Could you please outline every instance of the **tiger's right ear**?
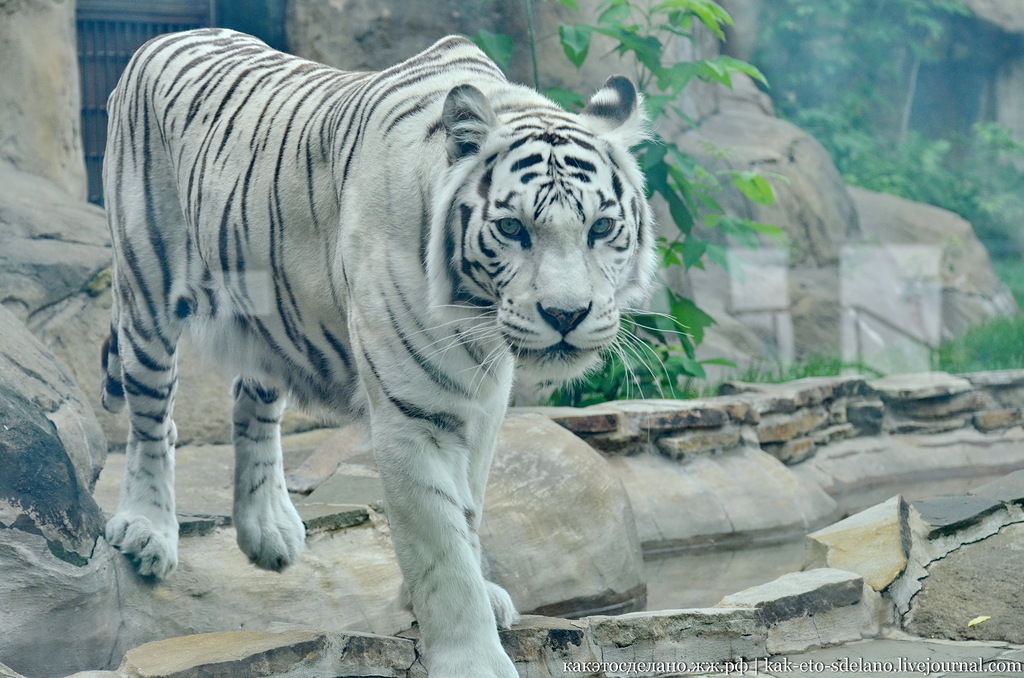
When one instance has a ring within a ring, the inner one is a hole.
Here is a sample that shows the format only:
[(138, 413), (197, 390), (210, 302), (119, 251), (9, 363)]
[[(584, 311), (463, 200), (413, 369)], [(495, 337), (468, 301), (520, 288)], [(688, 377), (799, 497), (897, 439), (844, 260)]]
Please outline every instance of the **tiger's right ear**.
[(465, 84), (453, 88), (448, 94), (443, 107), (441, 120), (447, 134), (447, 150), (450, 161), (454, 162), (468, 155), (477, 153), (493, 127), (497, 126), (497, 119), (489, 103), (483, 93), (472, 85)]

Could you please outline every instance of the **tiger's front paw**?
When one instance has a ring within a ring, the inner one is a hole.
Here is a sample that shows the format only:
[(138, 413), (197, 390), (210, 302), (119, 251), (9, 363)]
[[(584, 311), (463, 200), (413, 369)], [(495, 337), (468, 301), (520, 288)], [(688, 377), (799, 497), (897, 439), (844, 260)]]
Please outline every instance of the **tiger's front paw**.
[(297, 562), (304, 549), (305, 528), (288, 496), (270, 496), (269, 501), (251, 504), (247, 506), (236, 505), (234, 520), (237, 532), (237, 544), (253, 564), (267, 570), (279, 571)]
[(494, 613), (497, 629), (508, 629), (519, 620), (519, 616), (509, 595), (503, 588), (492, 582), (486, 580), (485, 584), (493, 613)]
[(165, 579), (171, 575), (176, 568), (178, 560), (177, 553), (178, 528), (176, 519), (172, 516), (161, 525), (149, 517), (128, 511), (120, 511), (108, 521), (105, 531), (106, 540), (125, 555), (135, 566), (140, 575)]

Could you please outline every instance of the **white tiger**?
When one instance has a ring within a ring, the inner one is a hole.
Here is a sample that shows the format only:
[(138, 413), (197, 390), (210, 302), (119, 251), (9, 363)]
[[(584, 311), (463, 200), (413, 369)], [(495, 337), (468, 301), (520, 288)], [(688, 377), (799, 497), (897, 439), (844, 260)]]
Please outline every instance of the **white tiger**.
[(508, 83), (497, 67), (466, 39), (450, 37), (383, 73), (343, 72), (278, 52), (251, 37), (225, 30), (207, 29), (159, 37), (140, 48), (113, 93), (103, 183), (115, 254), (112, 324), (104, 352), (104, 406), (114, 412), (128, 403), (130, 423), (126, 472), (118, 509), (107, 525), (106, 537), (147, 575), (168, 577), (177, 564), (173, 469), (177, 339), (188, 326), (218, 363), (236, 372), (233, 435), (236, 453), (234, 518), (239, 546), (259, 567), (280, 570), (298, 560), (305, 531), (285, 489), (278, 430), (286, 396), (299, 405), (340, 419), (369, 421), (406, 596), (418, 620), (431, 677), (512, 678), (517, 674), (495, 631), (512, 623), (516, 614), (507, 592), (482, 577), (478, 531), (487, 472), (517, 366), (542, 380), (573, 378), (592, 365), (617, 337), (621, 307), (639, 303), (650, 286), (654, 261), (652, 219), (639, 169), (628, 149), (644, 137), (646, 122), (639, 97), (629, 80), (613, 76), (579, 115), (568, 114), (530, 89)]

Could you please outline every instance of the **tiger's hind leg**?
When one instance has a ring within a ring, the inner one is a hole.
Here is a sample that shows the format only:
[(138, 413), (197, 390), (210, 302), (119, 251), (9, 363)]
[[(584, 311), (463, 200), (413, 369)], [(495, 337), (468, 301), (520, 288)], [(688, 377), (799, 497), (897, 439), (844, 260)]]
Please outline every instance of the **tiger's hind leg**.
[(174, 455), (177, 432), (171, 417), (176, 389), (176, 343), (181, 329), (169, 324), (162, 327), (154, 318), (142, 325), (141, 314), (120, 314), (120, 321), (112, 330), (111, 340), (107, 348), (108, 370), (113, 362), (120, 366), (120, 375), (107, 377), (104, 400), (108, 408), (121, 406), (120, 395), (128, 405), (129, 421), (125, 469), (117, 512), (106, 524), (106, 539), (134, 563), (140, 574), (166, 579), (177, 566), (178, 523), (175, 514), (174, 478)]
[(296, 562), (304, 549), (305, 528), (289, 497), (285, 483), (280, 436), (280, 423), (286, 400), (277, 392), (240, 377), (234, 383), (233, 438), (235, 450), (234, 516), (238, 545), (253, 563), (261, 568), (278, 571)]

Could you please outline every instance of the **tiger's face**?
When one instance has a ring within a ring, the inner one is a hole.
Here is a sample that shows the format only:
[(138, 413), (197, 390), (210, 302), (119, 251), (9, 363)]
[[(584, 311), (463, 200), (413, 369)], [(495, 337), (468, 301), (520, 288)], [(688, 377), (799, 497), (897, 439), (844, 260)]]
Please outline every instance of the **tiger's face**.
[[(449, 206), (446, 251), (453, 296), (491, 309), (504, 339), (517, 357), (520, 371), (536, 380), (559, 381), (574, 378), (599, 361), (600, 353), (616, 341), (622, 309), (639, 303), (652, 283), (653, 227), (650, 209), (643, 195), (643, 178), (628, 148), (642, 138), (645, 123), (635, 90), (626, 78), (612, 78), (593, 98), (581, 115), (575, 116), (546, 107), (527, 114), (517, 110), (502, 124), (480, 92), (459, 94), (459, 87), (450, 94), (443, 119), (448, 129), (450, 157), (471, 166)], [(488, 128), (486, 134), (467, 135), (468, 122)]]

